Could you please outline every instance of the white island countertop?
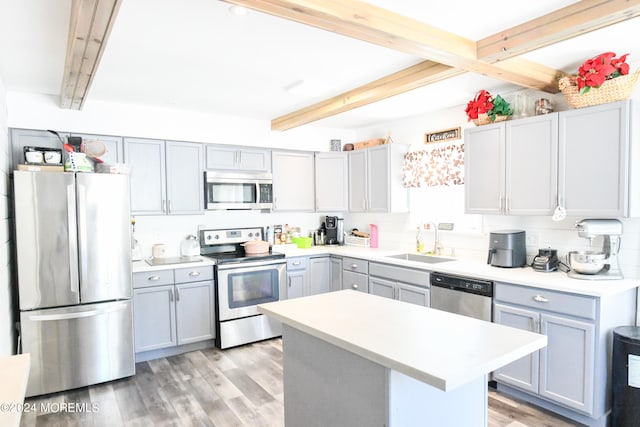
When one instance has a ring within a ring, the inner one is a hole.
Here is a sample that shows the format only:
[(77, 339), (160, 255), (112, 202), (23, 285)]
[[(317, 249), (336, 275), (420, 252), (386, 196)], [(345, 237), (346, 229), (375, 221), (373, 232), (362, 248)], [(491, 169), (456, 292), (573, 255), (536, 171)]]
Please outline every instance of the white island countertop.
[(0, 426), (4, 426), (8, 427), (13, 426), (18, 427), (20, 423), (29, 375), (30, 367), (30, 354), (21, 354), (13, 356), (5, 357), (0, 358), (0, 377), (2, 381), (0, 384), (0, 405), (3, 405), (0, 411)]
[(364, 293), (348, 290), (323, 294), (259, 305), (259, 311), (303, 332), (383, 366), (411, 377), (444, 391), (448, 391), (477, 379), (503, 366), (546, 346), (548, 340), (545, 336), (496, 324)]

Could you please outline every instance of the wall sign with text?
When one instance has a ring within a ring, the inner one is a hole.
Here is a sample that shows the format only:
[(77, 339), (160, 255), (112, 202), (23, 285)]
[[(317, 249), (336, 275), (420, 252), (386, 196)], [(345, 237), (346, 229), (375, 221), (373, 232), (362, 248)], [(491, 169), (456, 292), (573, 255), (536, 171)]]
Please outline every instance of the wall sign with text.
[(429, 133), (425, 133), (425, 139), (424, 143), (426, 144), (454, 140), (461, 139), (461, 127), (453, 128)]

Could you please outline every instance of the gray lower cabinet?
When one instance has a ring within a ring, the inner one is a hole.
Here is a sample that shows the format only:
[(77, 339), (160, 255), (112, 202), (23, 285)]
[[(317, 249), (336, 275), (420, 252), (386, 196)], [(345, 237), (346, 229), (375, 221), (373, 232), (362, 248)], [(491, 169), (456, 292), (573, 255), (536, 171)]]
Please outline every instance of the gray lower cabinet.
[(125, 160), (131, 167), (130, 175), (131, 199), (131, 210), (133, 215), (192, 214), (200, 214), (204, 213), (203, 181), (204, 175), (203, 149), (201, 144), (195, 143), (155, 140), (149, 139), (125, 138)]
[(388, 265), (380, 263), (375, 263), (371, 262), (369, 265), (369, 272), (368, 289), (369, 293), (418, 305), (429, 307), (430, 305), (429, 272), (427, 271)]
[(136, 353), (166, 348), (215, 338), (215, 314), (213, 268), (212, 266), (164, 270), (149, 272), (133, 273), (134, 289), (133, 293), (135, 346)]
[(331, 256), (330, 259), (331, 267), (330, 265), (331, 275), (331, 291), (338, 291), (343, 288), (342, 281), (343, 261), (341, 257)]
[(610, 376), (611, 334), (614, 327), (626, 324), (633, 324), (635, 308), (635, 290), (600, 298), (495, 282), (494, 322), (508, 326), (543, 334), (548, 337), (548, 346), (493, 372), (493, 379), (502, 384), (524, 392), (545, 402), (551, 402), (559, 408), (557, 412), (588, 425), (602, 425), (610, 409), (610, 391), (607, 383)]
[(342, 289), (350, 289), (367, 293), (369, 292), (368, 287), (369, 262), (366, 260), (348, 257), (344, 257), (342, 260), (343, 271), (342, 269)]
[(324, 293), (331, 291), (331, 265), (330, 256), (324, 255), (322, 256), (300, 257), (294, 257), (287, 260), (287, 299)]

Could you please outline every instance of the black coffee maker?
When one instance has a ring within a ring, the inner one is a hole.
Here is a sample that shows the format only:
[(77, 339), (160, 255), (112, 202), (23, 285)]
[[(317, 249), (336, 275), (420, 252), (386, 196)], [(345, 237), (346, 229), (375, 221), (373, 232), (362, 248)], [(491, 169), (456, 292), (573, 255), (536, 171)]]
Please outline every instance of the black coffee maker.
[(326, 245), (337, 245), (340, 243), (338, 239), (338, 216), (326, 216), (325, 222), (326, 232)]

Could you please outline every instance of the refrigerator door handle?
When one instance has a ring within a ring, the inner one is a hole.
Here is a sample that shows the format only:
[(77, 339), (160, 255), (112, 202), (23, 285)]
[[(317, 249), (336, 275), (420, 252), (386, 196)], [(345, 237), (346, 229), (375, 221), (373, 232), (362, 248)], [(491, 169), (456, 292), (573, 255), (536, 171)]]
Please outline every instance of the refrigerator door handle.
[(59, 314), (43, 315), (33, 315), (29, 316), (29, 320), (34, 321), (47, 321), (64, 320), (80, 318), (89, 317), (115, 312), (123, 310), (127, 308), (127, 304), (121, 304), (119, 305), (104, 309), (91, 310)]
[(86, 284), (88, 280), (87, 235), (86, 200), (86, 187), (78, 183), (77, 188), (78, 207), (77, 205), (78, 231), (78, 243), (80, 251), (79, 252), (80, 282)]
[(67, 216), (69, 240), (69, 269), (70, 287), (72, 292), (78, 293), (80, 287), (78, 273), (78, 247), (77, 234), (76, 211), (76, 202), (75, 185), (67, 185)]

